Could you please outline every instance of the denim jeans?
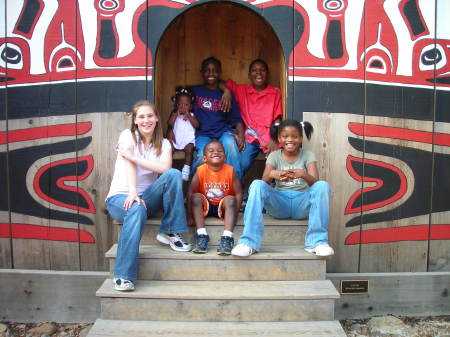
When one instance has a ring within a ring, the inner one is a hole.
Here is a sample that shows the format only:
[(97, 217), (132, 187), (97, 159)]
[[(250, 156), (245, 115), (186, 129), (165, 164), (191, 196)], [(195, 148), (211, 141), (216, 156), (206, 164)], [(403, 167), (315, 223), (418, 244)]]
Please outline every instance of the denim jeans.
[(163, 215), (161, 221), (160, 232), (171, 234), (179, 233), (183, 233), (188, 231), (183, 198), (181, 172), (175, 169), (170, 169), (164, 173), (150, 186), (144, 191), (141, 197), (144, 201), (146, 206), (140, 205), (135, 202), (127, 212), (123, 206), (127, 194), (117, 194), (110, 197), (106, 200), (106, 204), (109, 214), (116, 220), (123, 223), (122, 230), (119, 239), (115, 264), (114, 277), (118, 278), (122, 278), (133, 281), (137, 279), (137, 273), (139, 250), (139, 245), (141, 238), (144, 225), (148, 217), (152, 216), (162, 209)]
[[(249, 143), (245, 140), (245, 147), (241, 152), (240, 154), (241, 158), (241, 162), (242, 178), (244, 178), (246, 173), (250, 167), (254, 162), (254, 160), (260, 151), (260, 147), (259, 143), (255, 142)], [(240, 183), (243, 183), (242, 179)]]
[(328, 243), (329, 203), (330, 188), (328, 183), (324, 181), (318, 181), (304, 191), (277, 190), (262, 180), (254, 180), (250, 186), (249, 191), (249, 195), (244, 214), (244, 231), (238, 242), (248, 245), (259, 252), (261, 245), (264, 231), (263, 208), (265, 208), (267, 213), (275, 218), (282, 219), (302, 219), (308, 217), (308, 228), (305, 240), (305, 248), (314, 248), (320, 244)]
[[(234, 167), (236, 174), (241, 181), (243, 176), (242, 172), (240, 160), (241, 157), (240, 152), (235, 140), (234, 136), (231, 135), (229, 131), (225, 131), (219, 139), (217, 140), (224, 146), (226, 158), (226, 163)], [(208, 143), (213, 139), (205, 136), (198, 136), (195, 140), (195, 146), (197, 150), (197, 153), (192, 166), (192, 174), (194, 174), (197, 167), (203, 164), (203, 150), (207, 143)]]

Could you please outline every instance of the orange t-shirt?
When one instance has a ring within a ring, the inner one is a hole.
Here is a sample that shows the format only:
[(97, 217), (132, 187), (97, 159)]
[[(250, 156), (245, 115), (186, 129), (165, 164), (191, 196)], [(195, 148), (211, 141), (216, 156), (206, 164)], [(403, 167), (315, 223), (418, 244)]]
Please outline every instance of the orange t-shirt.
[(210, 169), (207, 164), (203, 164), (197, 168), (197, 172), (199, 180), (199, 192), (205, 196), (212, 205), (218, 205), (221, 199), (229, 195), (236, 195), (233, 187), (233, 175), (234, 169), (232, 165), (224, 164), (220, 170), (216, 172)]

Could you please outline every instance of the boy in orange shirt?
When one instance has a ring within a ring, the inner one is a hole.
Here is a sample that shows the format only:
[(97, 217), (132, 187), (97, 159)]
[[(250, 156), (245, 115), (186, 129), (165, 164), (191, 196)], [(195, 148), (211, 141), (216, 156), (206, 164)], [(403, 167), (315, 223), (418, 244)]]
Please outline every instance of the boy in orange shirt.
[(219, 142), (214, 140), (210, 142), (204, 147), (203, 156), (203, 160), (204, 164), (198, 167), (196, 172), (192, 179), (188, 193), (188, 215), (190, 224), (195, 223), (197, 230), (197, 245), (192, 252), (197, 253), (206, 253), (208, 249), (209, 238), (205, 226), (205, 216), (214, 216), (224, 220), (224, 231), (221, 237), (217, 251), (219, 255), (230, 255), (234, 245), (233, 232), (242, 200), (242, 194), (240, 182), (232, 166), (224, 163), (226, 159), (223, 145)]

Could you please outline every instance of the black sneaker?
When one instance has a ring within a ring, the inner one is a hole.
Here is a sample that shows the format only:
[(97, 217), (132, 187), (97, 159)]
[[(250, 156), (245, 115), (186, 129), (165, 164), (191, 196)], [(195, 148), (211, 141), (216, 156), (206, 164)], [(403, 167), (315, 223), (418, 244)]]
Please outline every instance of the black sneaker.
[(208, 249), (209, 237), (209, 235), (201, 234), (199, 235), (197, 235), (197, 243), (196, 247), (192, 250), (194, 253), (207, 253)]
[(234, 240), (232, 237), (226, 236), (221, 236), (220, 243), (219, 241), (219, 246), (217, 249), (218, 254), (221, 255), (230, 255), (232, 250), (234, 246)]

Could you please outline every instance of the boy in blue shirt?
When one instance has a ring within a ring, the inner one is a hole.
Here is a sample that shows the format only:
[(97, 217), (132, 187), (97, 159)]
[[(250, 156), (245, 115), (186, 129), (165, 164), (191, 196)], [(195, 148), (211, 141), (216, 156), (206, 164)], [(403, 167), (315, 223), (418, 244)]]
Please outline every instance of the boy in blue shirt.
[(212, 56), (202, 61), (201, 72), (204, 81), (203, 85), (193, 86), (192, 89), (195, 99), (193, 106), (193, 113), (201, 125), (196, 131), (195, 146), (197, 150), (197, 154), (194, 160), (192, 173), (202, 163), (203, 149), (211, 140), (216, 139), (223, 145), (227, 159), (226, 163), (233, 166), (239, 179), (242, 180), (242, 172), (240, 162), (240, 152), (244, 147), (244, 127), (236, 100), (232, 97), (231, 109), (227, 112), (221, 109), (221, 101), (223, 92), (219, 88), (219, 83), (221, 71), (221, 62)]

